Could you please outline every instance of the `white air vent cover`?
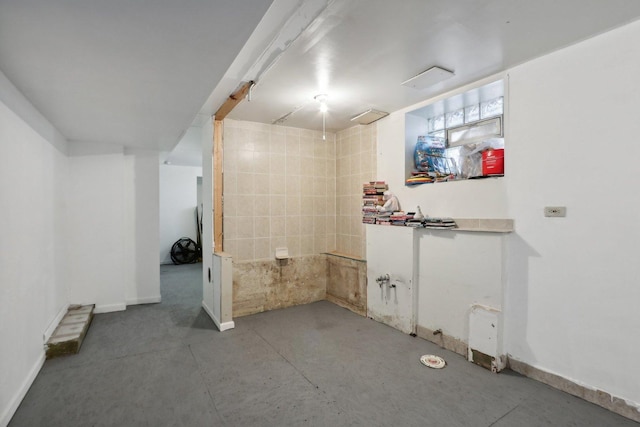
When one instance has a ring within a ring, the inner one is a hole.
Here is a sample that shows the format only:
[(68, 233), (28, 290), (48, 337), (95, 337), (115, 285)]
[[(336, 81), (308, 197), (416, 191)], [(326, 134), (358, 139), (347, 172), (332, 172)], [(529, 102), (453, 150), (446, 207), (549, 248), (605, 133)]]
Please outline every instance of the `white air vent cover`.
[(427, 88), (436, 84), (455, 75), (452, 71), (437, 66), (433, 66), (425, 71), (403, 82), (401, 85), (420, 90)]
[(389, 115), (389, 113), (376, 110), (370, 109), (353, 117), (350, 120), (362, 125), (367, 125)]

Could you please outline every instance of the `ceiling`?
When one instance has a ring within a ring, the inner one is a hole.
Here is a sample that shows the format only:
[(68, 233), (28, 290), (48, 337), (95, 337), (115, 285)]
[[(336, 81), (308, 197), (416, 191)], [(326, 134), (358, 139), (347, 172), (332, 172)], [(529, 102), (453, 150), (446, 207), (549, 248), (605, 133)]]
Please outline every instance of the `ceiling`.
[[(387, 0), (335, 0), (330, 3), (313, 24), (308, 27), (269, 71), (259, 79), (250, 102), (241, 103), (228, 117), (232, 118), (269, 123), (295, 110), (283, 123), (288, 126), (321, 129), (319, 104), (312, 99), (317, 94), (326, 93), (328, 97), (327, 129), (338, 130), (353, 126), (350, 118), (370, 108), (392, 112), (469, 83), (634, 20), (640, 17), (640, 2), (633, 0), (543, 0), (539, 1), (491, 0), (405, 0), (392, 2)], [(455, 72), (454, 77), (421, 91), (406, 87), (401, 83), (435, 65)]]
[[(243, 81), (256, 80), (251, 102), (242, 102), (230, 113), (229, 118), (270, 123), (295, 110), (282, 124), (320, 130), (322, 122), (314, 96), (325, 92), (328, 96), (327, 129), (336, 131), (353, 125), (349, 118), (370, 108), (391, 112), (640, 18), (640, 3), (636, 0), (460, 0), (456, 1), (434, 0), (286, 0), (270, 0), (1, 0), (0, 5), (0, 69), (27, 98), (71, 141), (101, 142), (168, 152), (185, 134), (190, 152), (198, 153), (189, 126), (206, 120)], [(404, 87), (400, 83), (435, 65), (454, 71), (455, 76), (423, 91)]]
[(171, 150), (183, 135), (215, 87), (219, 83), (272, 2), (268, 0), (1, 0), (0, 5), (0, 70), (69, 141), (110, 143), (130, 147), (163, 150)]

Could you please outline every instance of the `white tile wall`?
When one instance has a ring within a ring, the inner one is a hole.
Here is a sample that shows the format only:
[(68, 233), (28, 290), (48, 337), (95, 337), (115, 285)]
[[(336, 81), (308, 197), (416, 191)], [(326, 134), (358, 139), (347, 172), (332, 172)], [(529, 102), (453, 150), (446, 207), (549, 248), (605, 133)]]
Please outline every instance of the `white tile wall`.
[(335, 177), (336, 181), (336, 250), (343, 253), (363, 258), (366, 256), (365, 245), (365, 234), (361, 211), (362, 183), (376, 179), (376, 159), (377, 139), (376, 124), (365, 126), (356, 126), (336, 133), (336, 146), (337, 152)]
[(336, 249), (336, 170), (336, 139), (334, 134), (328, 133), (326, 141), (322, 140), (321, 132), (287, 127), (225, 119), (224, 135), (224, 250), (232, 254), (235, 260), (251, 260), (274, 259), (275, 247), (288, 246), (290, 256), (309, 255)]

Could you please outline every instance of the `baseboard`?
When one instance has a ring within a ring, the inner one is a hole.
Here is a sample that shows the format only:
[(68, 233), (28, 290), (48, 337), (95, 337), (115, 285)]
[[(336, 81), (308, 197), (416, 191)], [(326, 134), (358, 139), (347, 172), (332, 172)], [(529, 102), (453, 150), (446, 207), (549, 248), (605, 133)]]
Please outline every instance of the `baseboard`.
[(508, 361), (508, 367), (512, 370), (532, 379), (539, 381), (552, 387), (567, 393), (581, 398), (613, 412), (640, 423), (640, 405), (631, 403), (621, 398), (612, 395), (604, 391), (586, 387), (561, 376), (545, 371), (513, 358), (509, 356)]
[(2, 414), (0, 417), (0, 426), (5, 427), (7, 426), (33, 383), (41, 369), (45, 361), (45, 354), (43, 349), (40, 356), (27, 376), (15, 395), (11, 400), (6, 408), (2, 409)]
[(235, 327), (235, 322), (233, 321), (227, 321), (229, 322), (224, 322), (220, 323), (219, 328), (220, 331), (223, 332), (227, 330), (234, 329)]
[(96, 305), (94, 310), (94, 314), (108, 313), (110, 312), (125, 311), (126, 309), (126, 303), (117, 303), (119, 304), (114, 304)]
[(222, 322), (220, 322), (218, 318), (214, 315), (212, 310), (208, 307), (204, 300), (203, 300), (201, 306), (202, 304), (202, 307), (205, 311), (210, 317), (213, 321), (219, 331), (223, 332), (227, 330), (235, 328), (235, 324), (234, 321)]
[[(532, 366), (508, 356), (506, 362), (506, 367), (527, 377), (535, 380), (572, 395), (576, 396), (623, 416), (640, 423), (640, 405), (632, 403), (603, 391), (586, 387), (568, 379)], [(434, 334), (434, 331), (425, 327), (417, 326), (417, 336), (463, 356), (467, 358), (468, 347), (466, 343), (456, 338), (444, 334), (440, 332)]]
[(46, 329), (43, 334), (43, 344), (47, 343), (47, 342), (61, 321), (64, 316), (67, 312), (70, 304), (65, 304), (50, 323)]
[(159, 295), (157, 296), (148, 297), (136, 298), (128, 299), (126, 302), (126, 306), (133, 305), (147, 304), (160, 303), (161, 301), (161, 296)]

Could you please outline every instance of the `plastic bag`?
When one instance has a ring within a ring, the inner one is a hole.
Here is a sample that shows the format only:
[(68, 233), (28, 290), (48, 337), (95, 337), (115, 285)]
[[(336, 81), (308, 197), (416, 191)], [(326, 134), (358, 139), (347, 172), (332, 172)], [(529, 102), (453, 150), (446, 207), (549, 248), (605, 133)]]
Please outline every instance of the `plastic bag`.
[(468, 178), (482, 176), (482, 152), (489, 149), (504, 148), (504, 140), (500, 138), (495, 138), (473, 144), (467, 144), (460, 147), (460, 162), (461, 178)]
[(414, 154), (415, 169), (420, 172), (432, 172), (443, 175), (447, 174), (447, 164), (445, 156), (445, 148), (446, 146), (444, 138), (432, 136), (418, 136)]

